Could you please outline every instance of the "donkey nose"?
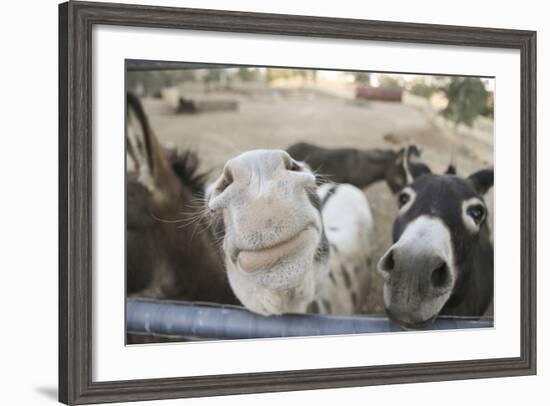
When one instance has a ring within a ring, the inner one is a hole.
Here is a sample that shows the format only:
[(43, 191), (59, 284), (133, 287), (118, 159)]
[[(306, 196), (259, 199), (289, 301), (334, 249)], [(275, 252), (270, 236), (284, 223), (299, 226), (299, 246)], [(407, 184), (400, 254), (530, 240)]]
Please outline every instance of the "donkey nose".
[(380, 260), (378, 264), (378, 270), (381, 275), (384, 279), (389, 279), (393, 270), (395, 266), (395, 261), (394, 256), (393, 247), (386, 252)]
[(452, 285), (452, 274), (449, 266), (446, 261), (434, 253), (422, 251), (419, 252), (415, 250), (405, 246), (394, 245), (383, 255), (378, 264), (378, 271), (385, 281), (389, 281), (392, 277), (399, 279), (403, 278), (407, 279), (411, 277), (416, 280), (429, 290), (444, 290), (448, 288)]
[(233, 183), (245, 180), (249, 178), (250, 174), (250, 169), (237, 158), (235, 158), (228, 161), (224, 166), (222, 175), (219, 179), (216, 186), (216, 190), (221, 193)]
[(451, 284), (452, 278), (450, 270), (448, 266), (444, 261), (441, 264), (431, 271), (430, 280), (432, 287), (436, 289), (443, 289), (447, 287)]

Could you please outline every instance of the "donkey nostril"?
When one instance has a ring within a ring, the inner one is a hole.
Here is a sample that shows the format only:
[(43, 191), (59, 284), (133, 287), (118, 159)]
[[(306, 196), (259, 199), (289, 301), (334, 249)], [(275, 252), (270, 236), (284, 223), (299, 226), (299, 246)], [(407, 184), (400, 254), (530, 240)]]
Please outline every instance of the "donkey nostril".
[(217, 188), (216, 188), (218, 192), (223, 192), (233, 181), (233, 174), (228, 165), (224, 169), (223, 176), (219, 183), (218, 184)]
[(431, 279), (432, 285), (437, 288), (440, 288), (448, 284), (448, 283), (450, 279), (450, 273), (446, 263), (442, 263), (442, 264), (433, 271), (432, 270)]
[(394, 269), (395, 265), (394, 256), (393, 250), (390, 250), (383, 258), (380, 265), (381, 270), (385, 272), (390, 272)]
[(290, 171), (295, 171), (300, 172), (303, 168), (298, 163), (287, 154), (283, 158), (284, 164), (286, 169)]

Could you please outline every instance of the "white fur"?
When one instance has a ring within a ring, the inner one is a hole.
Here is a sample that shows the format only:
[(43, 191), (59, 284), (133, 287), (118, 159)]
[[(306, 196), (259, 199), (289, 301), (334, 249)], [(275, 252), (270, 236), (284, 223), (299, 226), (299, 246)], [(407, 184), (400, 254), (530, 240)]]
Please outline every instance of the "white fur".
[(410, 247), (410, 252), (414, 253), (429, 254), (438, 256), (445, 260), (452, 268), (453, 262), (453, 254), (451, 242), (451, 236), (449, 230), (442, 220), (438, 218), (430, 216), (420, 216), (408, 224), (400, 238), (394, 245), (396, 247)]
[[(305, 191), (306, 187), (315, 188), (315, 178), (308, 168), (297, 171), (287, 170), (290, 157), (286, 152), (273, 150), (256, 150), (247, 152), (229, 161), (224, 169), (224, 173), (210, 189), (209, 208), (217, 215), (223, 215), (225, 227), (224, 249), (226, 266), (230, 283), (239, 300), (250, 310), (262, 314), (278, 314), (290, 312), (305, 312), (313, 300), (325, 300), (330, 306), (319, 306), (321, 311), (336, 313), (352, 313), (353, 307), (350, 288), (346, 288), (346, 280), (351, 282), (357, 297), (360, 276), (353, 270), (360, 270), (365, 274), (369, 231), (372, 224), (372, 216), (363, 192), (350, 185), (340, 185), (328, 201), (321, 215), (312, 204)], [(329, 240), (337, 250), (330, 250), (328, 260), (320, 262), (314, 258), (321, 239), (323, 227)], [(282, 257), (272, 254), (282, 247), (286, 247), (290, 241), (300, 241), (297, 248)], [(323, 186), (317, 190), (321, 200), (330, 186)], [(333, 279), (329, 278), (329, 271), (333, 269)], [(302, 241), (297, 239), (304, 235), (308, 237)], [(245, 268), (251, 264), (255, 264), (253, 269)], [(247, 261), (241, 261), (246, 254)]]
[(401, 207), (398, 211), (398, 215), (402, 215), (403, 214), (411, 208), (416, 198), (416, 192), (410, 187), (406, 187), (399, 193), (401, 194), (406, 193), (409, 197), (409, 201)]
[(390, 247), (378, 263), (378, 270), (385, 282), (384, 291), (384, 301), (386, 308), (392, 308), (395, 299), (392, 295), (388, 285), (395, 269), (387, 269), (387, 255), (394, 255), (394, 258), (399, 255), (398, 260), (394, 260), (394, 266), (408, 266), (412, 263), (424, 263), (418, 258), (439, 258), (445, 262), (449, 268), (451, 276), (450, 288), (436, 297), (419, 304), (418, 308), (411, 310), (417, 320), (427, 320), (438, 313), (449, 298), (456, 278), (456, 271), (449, 229), (445, 225), (440, 219), (428, 216), (420, 216), (408, 224), (398, 241)]
[[(321, 280), (317, 281), (319, 288), (318, 298), (330, 302), (332, 313), (349, 314), (355, 311), (349, 292), (345, 287), (344, 271), (351, 280), (352, 291), (360, 301), (363, 297), (365, 288), (369, 282), (370, 271), (368, 267), (369, 252), (373, 223), (373, 216), (364, 193), (354, 186), (347, 184), (340, 184), (324, 206), (322, 213), (326, 236), (331, 244), (330, 259), (330, 268), (337, 282), (336, 289), (326, 276)], [(318, 193), (322, 199), (333, 184), (326, 184), (319, 188)]]
[(407, 146), (404, 152), (403, 161), (403, 169), (405, 173), (406, 183), (406, 184), (410, 184), (412, 183), (414, 179), (410, 171), (409, 164), (409, 159), (412, 159), (412, 157), (409, 157), (409, 151), (411, 147)]

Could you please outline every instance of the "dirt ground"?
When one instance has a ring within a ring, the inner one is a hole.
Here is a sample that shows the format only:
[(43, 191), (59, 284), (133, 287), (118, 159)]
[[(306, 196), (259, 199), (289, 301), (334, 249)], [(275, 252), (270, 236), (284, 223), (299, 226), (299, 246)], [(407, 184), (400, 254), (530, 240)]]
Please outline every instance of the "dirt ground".
[[(305, 141), (328, 147), (385, 148), (397, 149), (409, 143), (414, 143), (421, 148), (423, 158), (435, 172), (442, 172), (452, 160), (456, 166), (459, 174), (465, 176), (478, 169), (493, 165), (493, 140), (491, 135), (480, 137), (457, 135), (424, 110), (407, 104), (383, 102), (359, 102), (348, 96), (336, 96), (310, 90), (288, 92), (274, 92), (258, 95), (225, 94), (216, 97), (229, 97), (239, 101), (238, 111), (202, 113), (194, 114), (175, 114), (173, 109), (160, 99), (143, 99), (144, 105), (153, 128), (164, 145), (185, 149), (190, 148), (198, 153), (204, 170), (212, 170), (212, 177), (218, 176), (225, 161), (247, 150), (261, 148), (285, 148), (298, 141)], [(372, 259), (373, 267), (391, 243), (391, 228), (397, 209), (395, 198), (384, 182), (380, 182), (369, 187), (365, 191), (375, 219)], [(383, 313), (381, 280), (373, 268), (373, 276), (370, 290), (364, 299), (363, 312), (368, 313)], [(491, 190), (485, 199), (492, 215), (493, 194)]]

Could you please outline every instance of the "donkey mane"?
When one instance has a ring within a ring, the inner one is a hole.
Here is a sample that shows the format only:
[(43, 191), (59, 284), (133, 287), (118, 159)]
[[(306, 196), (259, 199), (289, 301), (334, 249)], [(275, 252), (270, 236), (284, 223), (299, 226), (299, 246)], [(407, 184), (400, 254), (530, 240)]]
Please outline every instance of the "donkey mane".
[(188, 149), (181, 152), (177, 152), (175, 156), (170, 158), (170, 161), (172, 168), (180, 181), (185, 185), (191, 189), (192, 193), (200, 195), (204, 193), (206, 182), (210, 174), (210, 171), (203, 172), (199, 172), (200, 159), (195, 151), (194, 151)]

